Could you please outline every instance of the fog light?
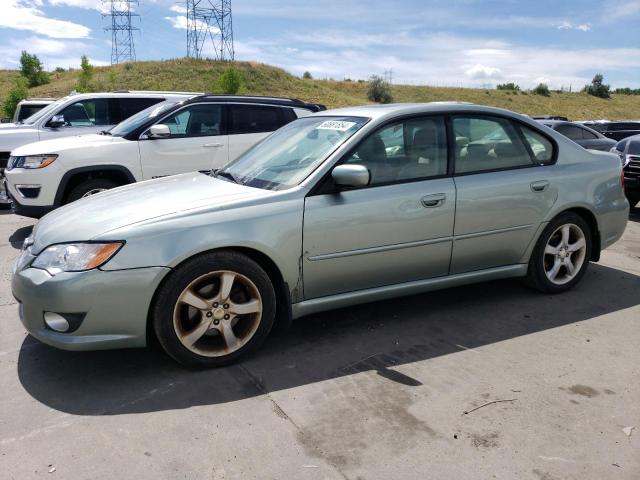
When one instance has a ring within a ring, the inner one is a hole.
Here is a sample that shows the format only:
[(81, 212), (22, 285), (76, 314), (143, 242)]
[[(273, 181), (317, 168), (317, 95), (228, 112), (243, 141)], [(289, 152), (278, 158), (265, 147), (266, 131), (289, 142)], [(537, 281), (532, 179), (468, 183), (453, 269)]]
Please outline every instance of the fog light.
[(56, 313), (50, 312), (44, 312), (44, 318), (45, 324), (51, 329), (57, 332), (63, 333), (69, 330), (69, 322), (62, 316)]

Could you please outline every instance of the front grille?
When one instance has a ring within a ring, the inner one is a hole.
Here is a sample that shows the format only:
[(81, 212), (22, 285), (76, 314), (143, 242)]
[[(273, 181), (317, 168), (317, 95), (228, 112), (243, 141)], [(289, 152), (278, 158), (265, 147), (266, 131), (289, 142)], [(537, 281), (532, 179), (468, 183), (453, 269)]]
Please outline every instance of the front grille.
[(624, 169), (624, 173), (625, 177), (632, 178), (640, 179), (640, 156), (633, 156), (629, 155), (630, 161)]

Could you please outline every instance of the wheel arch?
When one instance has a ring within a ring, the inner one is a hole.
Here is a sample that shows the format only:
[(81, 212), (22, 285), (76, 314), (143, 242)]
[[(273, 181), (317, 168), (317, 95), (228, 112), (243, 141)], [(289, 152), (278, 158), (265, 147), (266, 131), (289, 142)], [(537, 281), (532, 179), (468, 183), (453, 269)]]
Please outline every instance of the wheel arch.
[(75, 168), (65, 172), (59, 184), (54, 201), (54, 205), (58, 206), (62, 205), (72, 189), (84, 181), (96, 178), (105, 178), (113, 180), (123, 185), (136, 182), (135, 176), (128, 168), (118, 165), (93, 165), (89, 166)]
[(573, 207), (558, 213), (556, 216), (566, 212), (571, 212), (577, 214), (586, 221), (590, 228), (590, 232), (592, 237), (592, 246), (590, 260), (595, 262), (599, 261), (601, 252), (601, 239), (597, 219), (594, 213), (586, 207)]
[[(275, 261), (263, 252), (254, 248), (242, 246), (230, 246), (205, 250), (194, 254), (184, 259), (172, 268), (172, 270), (178, 268), (187, 262), (202, 255), (217, 252), (227, 251), (236, 252), (242, 254), (254, 261), (262, 268), (263, 268), (271, 280), (276, 294), (276, 316), (274, 325), (274, 329), (281, 330), (285, 330), (290, 326), (292, 321), (291, 296), (289, 287)], [(153, 327), (153, 322), (151, 317), (157, 297), (157, 293), (161, 287), (171, 276), (171, 272), (169, 272), (158, 285), (155, 290), (149, 305), (146, 323), (147, 341), (147, 345), (157, 343), (157, 341)]]

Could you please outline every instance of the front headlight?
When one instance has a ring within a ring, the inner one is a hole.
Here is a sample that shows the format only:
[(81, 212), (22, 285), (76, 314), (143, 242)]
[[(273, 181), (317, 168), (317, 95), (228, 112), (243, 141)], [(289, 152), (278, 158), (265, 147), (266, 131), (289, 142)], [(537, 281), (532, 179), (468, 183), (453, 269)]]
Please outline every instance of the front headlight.
[(38, 255), (31, 265), (32, 267), (37, 268), (44, 269), (52, 275), (62, 272), (75, 272), (84, 271), (99, 267), (104, 264), (112, 257), (113, 257), (122, 246), (124, 242), (110, 242), (108, 243), (74, 243), (53, 245), (48, 247)]
[(44, 168), (54, 162), (58, 156), (57, 154), (45, 154), (41, 155), (21, 156), (11, 156), (8, 163), (8, 171), (14, 168), (35, 169)]

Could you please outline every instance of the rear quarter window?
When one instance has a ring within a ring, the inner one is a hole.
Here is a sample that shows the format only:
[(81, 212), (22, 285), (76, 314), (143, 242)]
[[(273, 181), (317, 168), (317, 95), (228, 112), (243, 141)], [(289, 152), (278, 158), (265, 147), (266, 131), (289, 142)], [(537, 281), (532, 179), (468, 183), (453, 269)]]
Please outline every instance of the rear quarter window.
[(258, 105), (233, 105), (232, 103), (229, 107), (230, 116), (229, 121), (229, 134), (245, 134), (271, 132), (276, 130), (288, 122), (284, 118), (283, 108), (279, 107)]
[(520, 125), (520, 128), (537, 162), (547, 164), (552, 162), (554, 158), (554, 147), (551, 141), (545, 136), (530, 128)]

